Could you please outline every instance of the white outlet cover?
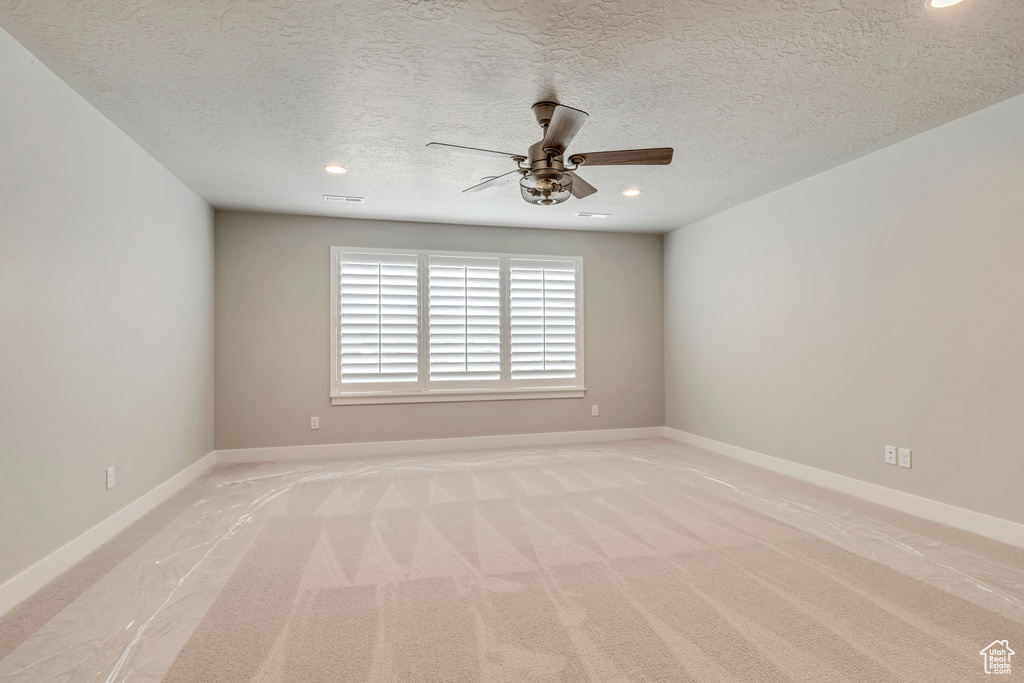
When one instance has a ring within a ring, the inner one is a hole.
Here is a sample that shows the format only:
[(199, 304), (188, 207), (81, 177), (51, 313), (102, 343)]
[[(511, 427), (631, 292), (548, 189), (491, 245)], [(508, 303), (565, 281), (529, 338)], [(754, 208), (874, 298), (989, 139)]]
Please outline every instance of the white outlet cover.
[(895, 446), (885, 445), (885, 461), (887, 464), (896, 465), (897, 463), (897, 449)]
[(112, 489), (115, 485), (115, 467), (110, 467), (105, 470), (106, 476), (106, 489), (108, 490)]
[(592, 416), (598, 416), (599, 414), (599, 409), (598, 405), (593, 405), (592, 408)]
[(320, 426), (319, 421), (319, 417), (310, 417), (310, 429), (317, 430)]
[(906, 468), (912, 468), (911, 455), (911, 449), (899, 448), (898, 451), (898, 466)]

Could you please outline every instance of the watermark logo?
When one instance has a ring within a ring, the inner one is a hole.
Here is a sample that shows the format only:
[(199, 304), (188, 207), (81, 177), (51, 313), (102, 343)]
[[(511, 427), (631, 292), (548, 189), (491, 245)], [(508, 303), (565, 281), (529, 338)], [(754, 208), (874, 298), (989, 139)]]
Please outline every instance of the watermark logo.
[(996, 640), (980, 651), (980, 653), (984, 658), (984, 672), (987, 674), (1011, 674), (1011, 657), (1016, 653), (1009, 647), (1008, 640), (1003, 640)]

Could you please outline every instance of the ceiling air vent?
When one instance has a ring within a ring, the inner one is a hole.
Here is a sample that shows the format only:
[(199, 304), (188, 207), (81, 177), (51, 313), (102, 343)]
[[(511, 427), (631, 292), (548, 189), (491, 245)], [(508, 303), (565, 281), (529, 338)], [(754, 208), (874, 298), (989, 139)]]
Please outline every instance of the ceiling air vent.
[(334, 195), (323, 195), (324, 200), (331, 202), (365, 203), (365, 197), (344, 196)]
[(587, 218), (602, 219), (610, 217), (610, 214), (604, 213), (582, 212), (578, 212), (575, 217)]

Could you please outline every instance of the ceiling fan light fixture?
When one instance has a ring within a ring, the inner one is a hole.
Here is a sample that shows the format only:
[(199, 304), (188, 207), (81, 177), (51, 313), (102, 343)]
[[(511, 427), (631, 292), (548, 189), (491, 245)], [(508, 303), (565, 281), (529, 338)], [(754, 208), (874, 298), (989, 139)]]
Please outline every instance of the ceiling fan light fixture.
[(572, 178), (559, 172), (541, 171), (525, 175), (520, 181), (520, 188), (523, 199), (531, 204), (548, 206), (564, 202), (571, 196), (572, 186)]
[(628, 189), (622, 192), (623, 195), (627, 197), (635, 197), (641, 194), (641, 190), (633, 188), (632, 189)]
[(329, 164), (324, 166), (324, 170), (329, 173), (336, 174), (343, 174), (347, 172), (347, 169), (337, 164)]

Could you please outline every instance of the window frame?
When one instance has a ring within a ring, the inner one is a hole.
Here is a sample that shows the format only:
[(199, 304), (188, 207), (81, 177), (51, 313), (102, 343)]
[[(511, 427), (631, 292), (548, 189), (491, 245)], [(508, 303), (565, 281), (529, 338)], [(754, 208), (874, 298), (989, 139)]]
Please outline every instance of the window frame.
[[(585, 396), (584, 353), (584, 281), (583, 256), (578, 256), (399, 249), (331, 246), (330, 251), (331, 282), (330, 311), (330, 398), (332, 405), (342, 405), (530, 399), (578, 398)], [(362, 383), (354, 390), (344, 390), (340, 375), (339, 360), (339, 318), (340, 273), (339, 262), (342, 253), (413, 255), (417, 256), (417, 389), (410, 389), (408, 384), (400, 388), (381, 383)], [(499, 263), (499, 324), (500, 380), (431, 380), (429, 362), (429, 260), (431, 256), (465, 258), (497, 258)], [(575, 266), (575, 339), (576, 377), (512, 380), (511, 375), (511, 331), (510, 272), (509, 264), (511, 260), (572, 262)]]

